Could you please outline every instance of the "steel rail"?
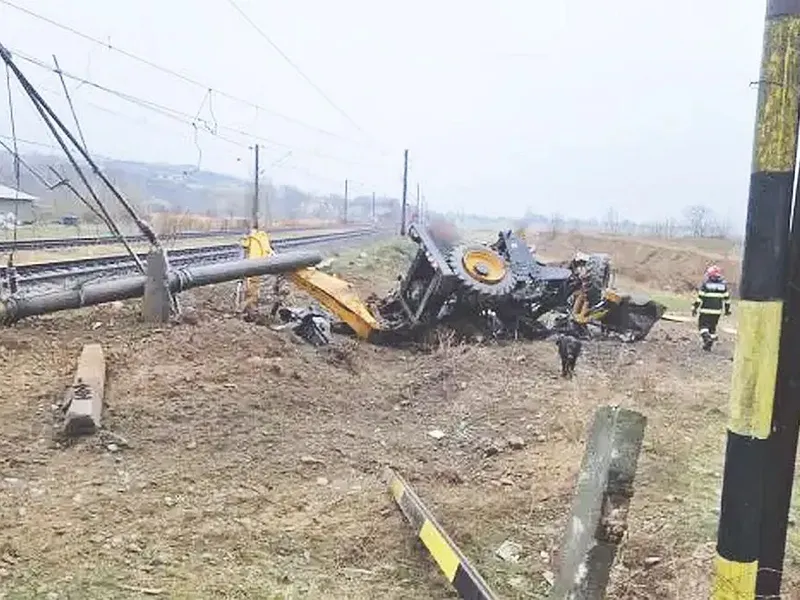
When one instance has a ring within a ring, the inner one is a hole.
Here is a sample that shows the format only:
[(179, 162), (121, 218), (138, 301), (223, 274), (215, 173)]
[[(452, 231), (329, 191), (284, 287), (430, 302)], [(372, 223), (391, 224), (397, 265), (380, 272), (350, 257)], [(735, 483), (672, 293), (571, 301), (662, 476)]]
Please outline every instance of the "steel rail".
[[(97, 236), (83, 236), (71, 238), (41, 238), (10, 240), (0, 240), (0, 253), (15, 251), (43, 250), (101, 245), (115, 245), (120, 243), (119, 239), (110, 235), (101, 235)], [(216, 230), (212, 231), (192, 231), (178, 232), (171, 234), (164, 234), (160, 236), (163, 241), (242, 236), (248, 233), (244, 230)], [(271, 234), (290, 233), (313, 230), (313, 227), (286, 227), (267, 231)], [(147, 238), (142, 234), (125, 235), (126, 240), (132, 243), (148, 243)], [(320, 229), (329, 229), (334, 227), (320, 227)]]
[[(35, 288), (57, 284), (71, 280), (85, 280), (95, 278), (109, 278), (128, 274), (136, 270), (136, 262), (127, 254), (116, 255), (27, 264), (12, 267), (0, 266), (0, 285), (8, 289), (15, 289), (28, 292)], [(243, 259), (243, 247), (238, 243), (232, 243), (197, 247), (173, 249), (167, 250), (168, 259), (172, 267), (182, 267), (190, 265), (212, 264)], [(373, 229), (359, 230), (274, 239), (270, 242), (276, 250), (285, 250), (313, 246), (374, 235), (380, 232)], [(140, 253), (139, 259), (146, 263), (147, 253)]]

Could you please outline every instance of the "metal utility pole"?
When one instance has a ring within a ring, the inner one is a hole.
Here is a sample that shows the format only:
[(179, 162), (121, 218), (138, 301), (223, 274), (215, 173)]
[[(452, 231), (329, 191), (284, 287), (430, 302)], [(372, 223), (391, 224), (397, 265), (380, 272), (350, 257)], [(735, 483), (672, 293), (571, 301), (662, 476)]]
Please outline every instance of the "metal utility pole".
[(372, 192), (372, 207), (371, 209), (372, 221), (375, 222), (376, 214), (376, 199), (375, 192)]
[[(800, 86), (800, 0), (768, 0), (763, 45), (744, 250), (739, 293), (737, 339), (730, 396), (730, 409), (712, 595), (713, 600), (743, 598), (766, 597), (780, 597), (780, 584), (797, 438), (797, 378), (788, 362), (798, 351), (786, 352), (797, 339), (797, 318), (784, 309), (796, 310), (797, 294), (792, 292), (785, 307), (790, 243), (789, 226), (797, 145), (798, 93)], [(798, 249), (795, 241), (792, 245), (792, 255)], [(784, 315), (789, 317), (782, 333)], [(798, 265), (793, 255), (793, 270)], [(794, 394), (793, 404), (788, 396)]]
[(400, 232), (401, 236), (406, 236), (406, 222), (407, 200), (407, 186), (408, 164), (408, 148), (404, 152), (404, 164), (403, 187), (402, 203), (401, 222), (401, 227)]
[[(95, 174), (121, 204), (130, 217), (152, 245), (157, 248), (161, 248), (160, 241), (148, 223), (142, 220), (133, 207), (120, 193), (99, 168), (83, 146), (76, 140), (74, 136), (31, 84), (15, 63), (10, 52), (0, 42), (0, 57), (14, 74), (34, 105), (43, 120), (63, 151), (94, 199), (106, 215), (105, 209), (63, 140), (59, 134), (56, 128), (60, 129), (68, 139), (74, 145)], [(119, 231), (114, 231), (133, 257), (134, 254)]]
[[(782, 576), (800, 424), (800, 379), (796, 369), (798, 349), (800, 345), (800, 261), (800, 215), (798, 209), (799, 196), (795, 193), (795, 204), (787, 248), (775, 246), (788, 253), (788, 283), (783, 290), (785, 295), (779, 349), (777, 359), (777, 376), (770, 428), (765, 451), (756, 593), (757, 597), (779, 598), (781, 594)], [(788, 213), (797, 147), (797, 123), (800, 100), (798, 96), (800, 61), (800, 0), (781, 2), (770, 0), (767, 7), (764, 49), (759, 94), (759, 134), (763, 136), (768, 131), (764, 144), (769, 143), (779, 152), (770, 162), (764, 160), (752, 177), (772, 182), (772, 204), (778, 205), (781, 222)], [(795, 190), (800, 193), (800, 178), (794, 181)]]
[(254, 195), (252, 208), (251, 229), (258, 230), (259, 196), (259, 144), (255, 144), (254, 148), (255, 158)]
[(344, 223), (347, 224), (348, 220), (348, 181), (349, 180), (345, 179), (344, 186)]

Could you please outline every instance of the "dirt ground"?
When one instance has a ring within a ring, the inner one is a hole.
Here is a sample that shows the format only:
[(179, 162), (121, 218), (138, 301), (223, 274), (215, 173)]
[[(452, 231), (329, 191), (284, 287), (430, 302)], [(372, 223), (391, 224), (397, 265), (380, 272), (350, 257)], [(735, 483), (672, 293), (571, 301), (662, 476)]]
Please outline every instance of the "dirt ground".
[[(617, 404), (645, 412), (649, 421), (638, 471), (629, 532), (614, 569), (609, 599), (707, 599), (716, 530), (733, 340), (725, 336), (713, 353), (703, 353), (691, 325), (661, 322), (641, 344), (588, 343), (572, 382), (558, 378), (558, 358), (553, 342), (456, 345), (445, 337), (429, 352), (380, 348), (339, 337), (331, 347), (315, 349), (282, 332), (244, 322), (232, 312), (233, 288), (221, 285), (184, 296), (184, 303), (194, 308), (198, 323), (151, 328), (138, 323), (136, 302), (25, 321), (0, 333), (0, 599), (211, 598), (455, 598), (391, 500), (381, 475), (385, 466), (395, 467), (411, 484), (501, 598), (544, 598), (569, 508), (587, 428), (598, 405)], [(53, 436), (53, 408), (70, 382), (79, 351), (85, 342), (102, 342), (108, 361), (107, 407), (103, 432), (64, 446)], [(406, 247), (385, 243), (337, 257), (332, 268), (356, 283), (363, 293), (386, 290), (408, 255)], [(800, 545), (793, 527), (785, 590), (800, 585)], [(503, 562), (494, 552), (507, 539), (522, 545), (519, 562)], [(514, 450), (506, 443), (513, 435), (523, 438), (525, 446)], [(439, 441), (428, 433), (437, 429), (446, 434)]]

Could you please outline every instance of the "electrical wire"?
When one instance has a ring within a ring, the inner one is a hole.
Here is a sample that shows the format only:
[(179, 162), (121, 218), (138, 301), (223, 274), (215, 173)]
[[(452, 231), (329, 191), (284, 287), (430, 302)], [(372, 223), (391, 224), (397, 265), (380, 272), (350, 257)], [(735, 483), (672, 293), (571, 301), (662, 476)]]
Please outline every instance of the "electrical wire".
[(354, 119), (339, 106), (315, 83), (310, 78), (297, 64), (293, 62), (287, 54), (252, 20), (234, 0), (226, 0), (233, 8), (285, 61), (310, 85), (315, 89), (319, 95), (365, 137), (369, 138), (368, 134), (356, 123)]
[[(285, 155), (280, 157), (270, 165), (271, 169), (286, 171), (293, 171), (311, 178), (336, 185), (340, 183), (338, 179), (316, 173), (298, 165), (294, 164), (286, 164), (286, 160), (290, 157)], [(17, 138), (17, 141), (22, 144), (60, 152), (61, 148), (55, 145), (26, 139)], [(93, 155), (99, 159), (109, 162), (115, 162), (121, 159), (93, 152)], [(12, 137), (4, 134), (0, 134), (0, 146), (8, 148), (2, 140), (12, 141)], [(242, 149), (249, 150), (245, 145), (232, 142)], [(365, 186), (368, 184), (361, 184)]]
[(17, 154), (16, 150), (0, 139), (0, 146), (6, 150), (14, 159), (19, 161), (20, 165), (26, 169), (40, 184), (48, 188), (51, 187), (44, 177)]
[[(208, 90), (212, 89), (212, 87), (176, 70), (161, 65), (99, 39), (91, 36), (76, 29), (11, 2), (7, 0), (0, 0), (0, 3), (72, 34), (124, 56), (139, 63), (183, 81), (184, 82)], [(232, 100), (255, 108), (282, 120), (352, 144), (359, 144), (353, 140), (330, 131), (326, 130), (289, 116), (229, 93), (214, 89), (217, 94)]]
[(59, 181), (54, 184), (50, 184), (39, 172), (30, 165), (7, 144), (0, 139), (0, 145), (16, 159), (42, 186), (51, 191), (63, 185), (69, 189), (100, 221), (107, 224), (107, 221), (103, 215), (74, 188), (67, 178), (59, 173), (51, 165), (49, 168), (55, 175), (59, 177)]
[[(219, 135), (212, 132), (214, 127), (206, 120), (176, 109), (165, 106), (150, 100), (145, 99), (113, 89), (76, 75), (60, 70), (61, 75), (97, 90), (110, 94), (126, 101), (169, 117), (181, 120), (191, 126), (193, 122), (202, 124), (205, 129), (214, 136)], [(363, 166), (365, 164), (307, 148), (299, 147), (272, 139), (246, 132), (231, 126), (219, 125), (217, 129), (223, 129), (241, 136), (259, 141), (269, 145), (295, 150), (325, 159)], [(8, 48), (12, 53), (23, 60), (50, 72), (57, 73), (56, 69), (39, 59), (20, 51)]]

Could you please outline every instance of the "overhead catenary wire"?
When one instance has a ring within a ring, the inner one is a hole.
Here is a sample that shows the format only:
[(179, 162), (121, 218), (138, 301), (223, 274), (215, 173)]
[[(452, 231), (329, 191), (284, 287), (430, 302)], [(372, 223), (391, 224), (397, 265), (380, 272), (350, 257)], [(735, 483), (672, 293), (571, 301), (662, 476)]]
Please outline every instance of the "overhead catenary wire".
[(142, 223), (138, 217), (130, 208), (126, 201), (120, 196), (87, 154), (48, 106), (15, 64), (7, 49), (0, 43), (0, 56), (6, 64), (12, 71), (28, 96), (42, 119), (45, 123), (101, 211), (106, 218), (113, 234), (117, 236), (137, 265), (140, 271), (144, 273), (143, 265), (113, 221), (59, 133), (53, 121), (55, 121), (92, 167), (96, 175), (101, 178), (116, 196), (136, 221), (142, 231), (155, 246), (159, 246), (158, 241), (149, 227)]
[[(97, 218), (107, 225), (108, 223), (104, 216), (70, 183), (68, 179), (60, 174), (51, 166), (49, 167), (52, 173), (57, 176), (59, 180), (54, 185), (47, 181), (45, 177), (29, 164), (6, 143), (0, 139), (0, 146), (19, 161), (20, 165), (36, 179), (39, 184), (51, 191), (62, 186), (67, 187), (73, 195), (79, 199)], [(18, 141), (26, 143), (23, 139)]]
[(231, 100), (251, 107), (285, 121), (352, 144), (359, 143), (346, 137), (302, 121), (233, 94), (222, 91), (174, 69), (159, 64), (126, 50), (113, 45), (109, 42), (101, 40), (55, 20), (18, 5), (8, 0), (0, 0), (0, 3), (67, 32), (156, 70), (194, 86), (213, 91), (217, 94)]
[[(162, 105), (156, 102), (113, 89), (96, 82), (62, 70), (61, 74), (67, 78), (140, 106), (173, 118), (177, 118), (190, 125), (194, 123), (203, 126), (211, 135), (219, 135), (214, 130), (212, 123), (204, 119), (183, 111)], [(217, 129), (223, 129), (229, 132), (262, 142), (268, 145), (280, 147), (306, 153), (315, 157), (357, 165), (364, 165), (365, 163), (344, 158), (306, 148), (299, 147), (262, 136), (253, 134), (234, 127), (223, 125), (218, 125)], [(14, 55), (27, 62), (50, 72), (58, 73), (53, 67), (39, 59), (17, 50), (8, 48)]]
[[(0, 3), (19, 12), (71, 34), (77, 37), (143, 65), (191, 85), (207, 90), (212, 90), (216, 95), (255, 109), (257, 119), (259, 114), (263, 113), (351, 144), (363, 143), (321, 128), (299, 119), (287, 115), (242, 97), (214, 87), (193, 77), (185, 72), (165, 66), (135, 53), (112, 44), (109, 40), (99, 39), (57, 20), (38, 13), (9, 0), (0, 0)], [(281, 56), (296, 71), (366, 138), (371, 138), (358, 124), (301, 70), (277, 44), (237, 5), (236, 10)], [(302, 148), (294, 148), (318, 157), (358, 165), (363, 163)], [(227, 130), (269, 144), (290, 148), (291, 145), (262, 137), (246, 134), (233, 128)], [(368, 139), (369, 143), (378, 149), (383, 156), (387, 158), (391, 154), (372, 139)], [(79, 87), (90, 82), (79, 80)], [(235, 5), (233, 1), (229, 0), (230, 4)], [(225, 139), (217, 133), (217, 137)]]
[[(295, 164), (287, 164), (282, 158), (289, 158), (285, 156), (269, 166), (273, 168), (286, 171), (294, 171), (314, 179), (334, 184), (338, 184), (339, 180), (331, 177), (319, 174)], [(62, 151), (62, 149), (57, 145), (20, 138), (17, 138), (18, 143), (48, 150)], [(95, 157), (106, 161), (113, 162), (121, 159), (109, 156), (93, 153)], [(11, 136), (0, 133), (0, 140), (11, 140)], [(243, 149), (248, 149), (247, 146), (234, 142), (230, 142)], [(123, 115), (109, 111), (117, 116), (123, 117)], [(0, 145), (4, 145), (2, 141), (0, 141)]]
[(76, 113), (73, 102), (58, 62), (56, 55), (54, 53), (53, 58), (57, 75), (58, 75), (74, 121), (80, 138), (84, 148), (88, 151), (88, 149), (85, 138)]
[(226, 0), (241, 17), (273, 48), (308, 84), (312, 86), (318, 94), (356, 129), (374, 144), (374, 142), (370, 137), (359, 125), (355, 120), (336, 103), (276, 44), (264, 30), (255, 23), (234, 0)]

